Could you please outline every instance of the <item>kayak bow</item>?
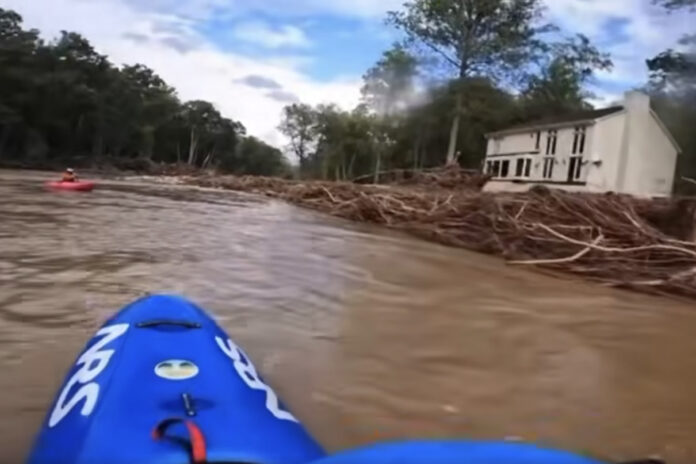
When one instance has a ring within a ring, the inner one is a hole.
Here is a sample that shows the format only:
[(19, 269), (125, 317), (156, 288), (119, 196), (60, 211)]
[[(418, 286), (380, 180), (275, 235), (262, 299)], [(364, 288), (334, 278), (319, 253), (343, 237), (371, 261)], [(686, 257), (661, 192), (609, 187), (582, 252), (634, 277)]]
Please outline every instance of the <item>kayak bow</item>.
[(30, 455), (29, 464), (114, 464), (139, 463), (156, 464), (215, 463), (280, 464), (426, 464), (603, 464), (598, 461), (566, 452), (546, 449), (522, 443), (462, 441), (417, 441), (381, 444), (328, 456), (260, 376), (249, 358), (201, 308), (179, 296), (147, 296), (124, 308), (98, 331), (74, 365), (50, 410)]
[(94, 182), (88, 181), (62, 182), (64, 181), (50, 181), (46, 182), (46, 186), (51, 189), (59, 190), (72, 191), (88, 192), (93, 190), (96, 185)]

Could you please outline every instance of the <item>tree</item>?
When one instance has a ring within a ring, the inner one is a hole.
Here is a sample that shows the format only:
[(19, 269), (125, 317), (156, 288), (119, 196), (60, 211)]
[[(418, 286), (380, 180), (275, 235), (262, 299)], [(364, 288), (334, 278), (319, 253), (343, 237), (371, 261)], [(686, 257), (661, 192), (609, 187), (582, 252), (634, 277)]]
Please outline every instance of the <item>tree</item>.
[(685, 8), (696, 8), (696, 0), (653, 0), (653, 3), (661, 6), (669, 10), (675, 10)]
[(363, 77), (363, 85), (361, 92), (363, 101), (372, 111), (381, 116), (390, 116), (398, 112), (402, 112), (407, 109), (414, 98), (414, 86), (417, 73), (417, 61), (411, 54), (406, 51), (402, 45), (397, 44), (391, 49), (383, 53), (381, 59), (372, 67), (366, 73)]
[(290, 166), (280, 150), (254, 137), (250, 136), (242, 139), (235, 154), (230, 153), (224, 158), (220, 167), (222, 171), (230, 172), (235, 174), (242, 175), (286, 176), (290, 174)]
[(395, 45), (392, 49), (385, 52), (382, 57), (363, 77), (364, 84), (361, 90), (363, 101), (375, 116), (370, 132), (373, 140), (375, 157), (374, 175), (373, 179), (374, 183), (378, 183), (383, 157), (393, 139), (390, 137), (397, 114), (402, 113), (407, 109), (414, 98), (414, 82), (417, 71), (417, 60), (400, 45)]
[(300, 171), (305, 170), (310, 155), (311, 145), (315, 138), (316, 112), (309, 105), (303, 104), (292, 104), (284, 108), (282, 119), (279, 130), (290, 139), (290, 144), (293, 152), (297, 157), (300, 164)]
[(221, 115), (210, 102), (197, 100), (189, 102), (184, 105), (183, 116), (189, 128), (189, 144), (188, 159), (187, 163), (190, 165), (195, 165), (198, 159), (198, 151), (201, 138), (215, 129), (221, 122)]
[(683, 152), (679, 159), (678, 168), (679, 176), (696, 178), (696, 136), (693, 129), (696, 125), (696, 38), (683, 38), (681, 44), (685, 47), (683, 51), (668, 50), (651, 59), (647, 60), (647, 65), (650, 72), (650, 80), (648, 88), (652, 95), (654, 108), (679, 143)]
[(369, 131), (374, 146), (375, 162), (373, 180), (374, 184), (379, 182), (379, 174), (382, 167), (382, 159), (390, 144), (393, 140), (390, 136), (398, 114), (407, 109), (414, 96), (414, 81), (417, 69), (417, 60), (401, 46), (397, 44), (392, 49), (385, 52), (382, 57), (363, 77), (362, 97), (363, 101), (375, 116)]
[[(539, 34), (550, 29), (545, 26), (537, 26), (541, 13), (541, 0), (413, 0), (406, 3), (404, 11), (390, 12), (388, 21), (406, 33), (411, 41), (425, 46), (455, 71), (455, 78), (461, 82), (476, 76), (486, 76), (492, 80), (510, 76), (521, 70), (543, 45), (538, 39)], [(447, 163), (454, 162), (464, 102), (462, 93), (457, 91), (455, 113), (452, 121), (447, 154)]]
[(416, 106), (405, 116), (395, 136), (396, 140), (391, 156), (391, 168), (427, 168), (442, 165), (445, 161), (445, 155), (449, 142), (449, 125), (455, 113), (455, 96), (460, 92), (464, 97), (464, 110), (461, 117), (461, 129), (458, 133), (459, 161), (462, 166), (476, 169), (485, 155), (486, 147), (485, 134), (521, 121), (523, 111), (517, 99), (512, 95), (485, 78), (474, 78), (461, 82), (456, 79), (430, 89), (428, 96), (423, 102)]
[[(650, 80), (647, 86), (648, 91), (652, 94), (654, 108), (679, 143), (683, 152), (678, 161), (678, 175), (691, 178), (696, 177), (696, 138), (693, 129), (696, 125), (696, 35), (688, 35), (679, 40), (680, 50), (669, 49), (646, 61), (650, 74)], [(670, 12), (685, 9), (696, 10), (696, 0), (654, 0), (654, 3), (660, 5)], [(683, 187), (678, 184), (677, 188)]]
[(522, 101), (529, 118), (560, 114), (591, 106), (585, 101), (593, 95), (584, 90), (584, 84), (593, 77), (595, 70), (600, 69), (606, 70), (612, 68), (612, 62), (608, 55), (599, 52), (584, 35), (577, 35), (575, 38), (551, 45), (549, 53), (542, 59), (541, 70), (539, 74), (530, 76), (527, 86), (522, 92)]
[[(239, 140), (245, 136), (245, 129), (239, 122), (223, 117), (211, 103), (202, 100), (181, 104), (174, 89), (151, 69), (141, 64), (117, 67), (95, 49), (86, 38), (76, 33), (64, 31), (54, 40), (43, 42), (36, 31), (23, 29), (21, 17), (14, 12), (0, 9), (0, 160), (5, 163), (40, 166), (63, 166), (69, 163), (77, 166), (110, 164), (125, 169), (147, 168), (154, 162), (187, 162), (197, 167), (217, 167), (224, 161), (228, 169), (240, 168), (233, 163), (247, 162), (237, 156)], [(265, 153), (270, 153), (272, 147), (264, 146)]]
[(686, 37), (679, 42), (684, 46), (690, 47), (686, 51), (678, 52), (671, 49), (661, 53), (655, 57), (646, 61), (650, 73), (651, 83), (655, 89), (664, 89), (669, 88), (673, 92), (688, 92), (696, 89), (696, 38), (692, 37)]

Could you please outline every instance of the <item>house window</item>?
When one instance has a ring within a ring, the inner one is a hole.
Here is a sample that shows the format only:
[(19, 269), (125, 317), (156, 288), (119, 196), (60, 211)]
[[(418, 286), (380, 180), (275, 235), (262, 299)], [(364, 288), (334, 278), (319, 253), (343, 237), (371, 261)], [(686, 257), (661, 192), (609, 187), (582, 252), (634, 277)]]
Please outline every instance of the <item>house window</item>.
[(581, 178), (583, 162), (583, 156), (571, 156), (569, 160), (568, 181), (570, 183), (579, 181)]
[(485, 169), (485, 173), (489, 175), (492, 174), (493, 166), (493, 162), (491, 161), (487, 161), (486, 164)]
[(508, 177), (510, 165), (510, 161), (505, 159), (502, 163), (501, 172), (500, 177), (504, 178)]
[(574, 138), (572, 152), (573, 155), (579, 154), (583, 154), (585, 149), (586, 141), (586, 127), (575, 127)]
[(546, 179), (551, 179), (553, 178), (553, 174), (555, 162), (555, 159), (552, 157), (545, 157), (544, 161), (543, 174), (543, 178)]
[(532, 158), (518, 158), (516, 161), (515, 177), (520, 178), (526, 178), (530, 177), (531, 172), (531, 168)]
[(516, 160), (516, 164), (515, 177), (522, 177), (524, 172), (524, 168), (525, 160), (524, 158), (519, 158)]
[(493, 169), (492, 173), (491, 173), (493, 177), (499, 177), (500, 175), (500, 161), (494, 161), (493, 164)]
[(541, 138), (541, 131), (537, 131), (536, 134), (535, 150), (540, 150)]
[(556, 155), (558, 131), (556, 130), (550, 130), (547, 135), (547, 140), (546, 155)]

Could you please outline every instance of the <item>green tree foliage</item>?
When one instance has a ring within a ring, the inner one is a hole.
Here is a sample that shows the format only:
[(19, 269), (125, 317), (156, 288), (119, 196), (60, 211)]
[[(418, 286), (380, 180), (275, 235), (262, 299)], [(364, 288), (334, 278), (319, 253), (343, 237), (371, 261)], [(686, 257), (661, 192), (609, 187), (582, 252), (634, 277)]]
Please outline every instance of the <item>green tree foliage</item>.
[(595, 71), (611, 69), (612, 62), (607, 54), (600, 53), (584, 35), (579, 35), (574, 38), (559, 43), (551, 44), (548, 49), (548, 53), (542, 56), (540, 73), (529, 76), (528, 82), (522, 93), (522, 101), (529, 119), (549, 115), (562, 114), (571, 111), (588, 107), (587, 99), (593, 95), (583, 89), (585, 85), (593, 76)]
[[(463, 166), (478, 168), (485, 153), (485, 133), (502, 128), (523, 118), (523, 107), (515, 97), (486, 79), (479, 78), (460, 82), (456, 80), (431, 88), (405, 111), (380, 117), (365, 104), (361, 104), (352, 111), (344, 111), (332, 105), (303, 106), (301, 121), (306, 123), (300, 133), (308, 135), (304, 142), (306, 161), (301, 167), (302, 176), (334, 180), (374, 177), (376, 166), (381, 171), (399, 169), (428, 168), (442, 165), (445, 161), (445, 154), (449, 139), (449, 125), (456, 110), (456, 94), (465, 95), (465, 110), (461, 118), (458, 144), (461, 148), (460, 161)], [(280, 128), (298, 127), (298, 112), (287, 107)], [(293, 133), (283, 131), (292, 140)]]
[(279, 129), (290, 141), (290, 147), (293, 153), (297, 158), (300, 164), (301, 171), (305, 172), (308, 165), (313, 142), (315, 138), (316, 118), (317, 114), (309, 105), (303, 104), (292, 104), (284, 108), (282, 121)]
[[(646, 61), (650, 74), (650, 81), (647, 87), (652, 94), (654, 108), (673, 134), (680, 145), (683, 153), (679, 160), (678, 172), (680, 177), (696, 178), (696, 134), (693, 129), (696, 125), (696, 36), (684, 36), (680, 41), (678, 50), (669, 49)], [(681, 9), (693, 9), (696, 5), (696, 0), (660, 0), (656, 2), (670, 11)], [(694, 193), (693, 184), (678, 184), (678, 188)]]
[[(495, 0), (423, 1), (407, 2), (404, 12), (390, 14), (390, 21), (407, 32), (420, 43), (439, 54), (445, 63), (456, 68), (457, 72), (447, 80), (427, 80), (435, 75), (431, 61), (417, 61), (404, 45), (397, 45), (387, 52), (363, 75), (362, 104), (352, 112), (343, 111), (333, 106), (290, 105), (286, 108), (280, 129), (290, 139), (293, 150), (300, 159), (301, 173), (305, 176), (329, 179), (379, 178), (382, 171), (436, 167), (455, 160), (465, 167), (479, 168), (486, 151), (485, 134), (515, 123), (586, 107), (589, 94), (584, 89), (596, 69), (607, 69), (612, 65), (608, 56), (600, 52), (582, 35), (554, 43), (540, 42), (540, 34), (551, 26), (535, 27), (541, 20), (538, 1), (499, 2)], [(511, 83), (525, 83), (520, 95), (513, 94)], [(457, 41), (467, 39), (473, 42), (461, 46)]]
[[(485, 154), (485, 134), (515, 123), (587, 106), (586, 85), (596, 69), (607, 69), (612, 63), (582, 35), (557, 43), (541, 40), (553, 27), (544, 24), (540, 0), (410, 0), (402, 11), (389, 14), (389, 22), (406, 33), (409, 40), (386, 51), (363, 77), (362, 102), (351, 111), (332, 105), (291, 104), (284, 109), (279, 130), (286, 136), (302, 177), (341, 180), (360, 178), (379, 180), (381, 171), (433, 167), (457, 160), (463, 167), (478, 168)], [(96, 51), (81, 35), (65, 32), (53, 42), (43, 42), (36, 31), (23, 29), (19, 15), (0, 9), (0, 163), (51, 164), (80, 162), (84, 165), (106, 163), (124, 167), (155, 163), (182, 163), (241, 174), (289, 175), (291, 168), (278, 150), (248, 135), (242, 124), (224, 117), (211, 103), (203, 101), (180, 102), (175, 90), (144, 65), (117, 67)], [(680, 56), (667, 54), (652, 64), (665, 82), (687, 77)], [(417, 44), (431, 53), (416, 59)]]
[(242, 139), (236, 151), (230, 153), (226, 156), (222, 158), (221, 167), (223, 171), (233, 173), (239, 175), (256, 175), (291, 176), (291, 167), (281, 151), (252, 136), (249, 136)]
[[(512, 79), (544, 47), (539, 38), (540, 34), (550, 29), (545, 26), (537, 27), (541, 14), (541, 0), (413, 0), (406, 3), (403, 10), (390, 13), (389, 22), (407, 34), (411, 42), (419, 44), (430, 50), (454, 72), (454, 78), (461, 82), (473, 77), (486, 77), (492, 81)], [(453, 116), (447, 154), (448, 163), (454, 162), (464, 105), (464, 95), (458, 91), (456, 95), (456, 108)]]
[(663, 7), (669, 10), (676, 10), (686, 8), (696, 8), (696, 0), (653, 0), (654, 3)]
[(141, 167), (156, 163), (185, 162), (193, 166), (205, 168), (216, 167), (234, 172), (275, 175), (286, 175), (287, 165), (279, 151), (256, 139), (247, 136), (242, 124), (223, 117), (212, 103), (201, 101), (181, 102), (172, 88), (152, 70), (140, 64), (118, 68), (91, 46), (87, 39), (76, 33), (64, 32), (52, 42), (42, 42), (37, 31), (23, 29), (21, 16), (12, 11), (0, 9), (0, 162), (7, 164), (56, 167), (67, 163), (88, 166), (110, 164), (120, 167)]

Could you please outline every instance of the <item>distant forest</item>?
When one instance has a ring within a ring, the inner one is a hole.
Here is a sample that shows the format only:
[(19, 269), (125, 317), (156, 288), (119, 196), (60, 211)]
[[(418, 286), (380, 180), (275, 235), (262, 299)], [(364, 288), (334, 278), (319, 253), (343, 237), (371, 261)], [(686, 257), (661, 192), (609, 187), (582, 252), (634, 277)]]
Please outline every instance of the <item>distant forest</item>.
[(174, 89), (148, 67), (140, 64), (118, 68), (93, 48), (87, 39), (76, 33), (66, 32), (51, 42), (41, 41), (38, 31), (22, 28), (22, 18), (16, 12), (0, 9), (0, 165), (27, 167), (58, 167), (69, 163), (76, 166), (91, 167), (111, 166), (123, 169), (145, 170), (155, 163), (181, 163), (200, 168), (216, 168), (225, 172), (256, 175), (289, 175), (290, 165), (279, 149), (247, 134), (242, 123), (223, 117), (211, 102), (203, 101), (180, 102)]
[[(210, 102), (201, 101), (181, 102), (173, 89), (145, 65), (116, 67), (79, 34), (67, 32), (49, 43), (39, 38), (38, 31), (24, 29), (20, 15), (0, 8), (0, 165), (51, 166), (68, 161), (81, 166), (111, 165), (127, 169), (159, 163), (176, 163), (240, 174), (296, 176), (332, 180), (347, 180), (393, 169), (427, 168), (453, 162), (469, 168), (479, 168), (485, 153), (485, 134), (513, 124), (591, 107), (592, 95), (586, 90), (598, 70), (612, 69), (612, 59), (581, 34), (562, 37), (558, 28), (545, 20), (543, 0), (411, 0), (399, 11), (390, 12), (385, 22), (402, 33), (404, 40), (393, 45), (364, 75), (361, 104), (349, 111), (330, 104), (315, 106), (298, 103), (285, 107), (280, 128), (290, 142), (286, 150), (300, 165), (293, 168), (280, 150), (246, 134), (243, 124), (223, 117)], [(696, 33), (655, 57), (645, 57), (651, 79), (642, 86), (652, 97), (653, 105), (680, 143), (683, 151), (679, 167), (679, 177), (696, 178)], [(652, 0), (667, 12), (687, 11), (696, 7), (696, 0)]]

